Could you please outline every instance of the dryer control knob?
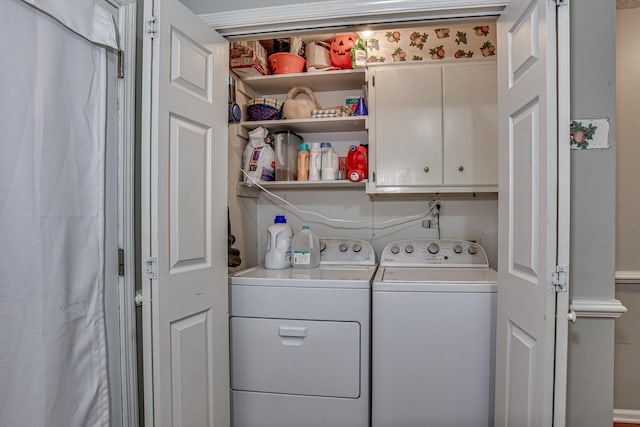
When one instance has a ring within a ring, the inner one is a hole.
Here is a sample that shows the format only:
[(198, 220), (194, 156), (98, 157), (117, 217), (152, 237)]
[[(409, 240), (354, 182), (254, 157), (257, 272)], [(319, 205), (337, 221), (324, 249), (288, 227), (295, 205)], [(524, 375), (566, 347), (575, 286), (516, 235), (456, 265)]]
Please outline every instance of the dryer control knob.
[(472, 255), (475, 255), (477, 252), (477, 247), (473, 245), (470, 245), (468, 249), (468, 253)]
[(428, 252), (432, 254), (436, 254), (438, 253), (440, 249), (438, 244), (436, 243), (430, 243), (427, 248)]
[(463, 247), (460, 245), (455, 245), (453, 249), (456, 254), (461, 254), (463, 250)]
[(405, 248), (405, 252), (408, 254), (410, 254), (414, 252), (414, 247), (411, 245), (407, 245)]
[(357, 243), (355, 243), (352, 248), (355, 253), (359, 253), (362, 249), (361, 245)]
[(399, 247), (395, 245), (391, 247), (390, 250), (392, 254), (398, 254), (400, 249), (399, 248)]
[(348, 249), (348, 245), (345, 243), (341, 243), (338, 248), (340, 252), (346, 252)]

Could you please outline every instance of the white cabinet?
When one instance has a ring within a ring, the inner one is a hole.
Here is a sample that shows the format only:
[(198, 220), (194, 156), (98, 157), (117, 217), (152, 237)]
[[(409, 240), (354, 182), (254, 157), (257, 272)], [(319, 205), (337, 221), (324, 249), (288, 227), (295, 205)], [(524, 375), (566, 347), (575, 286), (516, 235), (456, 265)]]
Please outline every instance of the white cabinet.
[(370, 135), (370, 149), (375, 150), (375, 160), (370, 156), (370, 162), (376, 175), (374, 186), (381, 189), (400, 186), (411, 188), (438, 185), (442, 184), (442, 67), (431, 67), (423, 65), (393, 65), (373, 69), (369, 90), (369, 112), (371, 116)]
[(367, 193), (493, 192), (497, 191), (497, 102), (495, 62), (475, 62), (462, 64), (405, 64), (370, 66), (369, 103), (370, 125), (369, 130), (370, 168)]
[(497, 186), (498, 182), (497, 102), (496, 62), (480, 63), (452, 64), (444, 67), (443, 80), (443, 96), (444, 186)]

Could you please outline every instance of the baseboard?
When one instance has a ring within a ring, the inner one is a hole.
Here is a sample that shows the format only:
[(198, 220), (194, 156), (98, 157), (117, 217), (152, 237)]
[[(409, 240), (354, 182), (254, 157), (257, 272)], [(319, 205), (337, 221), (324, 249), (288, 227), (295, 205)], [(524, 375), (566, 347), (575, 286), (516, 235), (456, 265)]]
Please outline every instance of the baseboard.
[(637, 424), (640, 425), (640, 410), (615, 409), (613, 411), (613, 422)]

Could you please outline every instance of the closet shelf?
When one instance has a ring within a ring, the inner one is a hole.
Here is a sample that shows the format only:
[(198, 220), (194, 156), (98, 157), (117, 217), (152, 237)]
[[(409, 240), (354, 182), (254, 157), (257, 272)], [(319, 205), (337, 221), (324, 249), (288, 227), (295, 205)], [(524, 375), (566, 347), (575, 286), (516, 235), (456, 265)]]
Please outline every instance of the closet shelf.
[(367, 116), (350, 116), (348, 117), (326, 118), (304, 119), (292, 119), (257, 121), (245, 121), (240, 123), (241, 127), (250, 130), (261, 126), (273, 132), (288, 130), (301, 133), (336, 132), (363, 131), (367, 129)]
[(266, 95), (280, 94), (287, 93), (292, 87), (301, 86), (307, 87), (315, 92), (345, 90), (360, 90), (365, 83), (365, 69), (322, 71), (284, 74), (261, 76), (249, 76), (243, 75), (241, 69), (234, 69), (233, 71), (245, 84), (261, 94)]
[[(269, 190), (309, 189), (347, 189), (351, 188), (356, 189), (365, 187), (367, 180), (365, 180), (358, 182), (352, 182), (348, 180), (336, 180), (332, 181), (259, 181), (260, 185)], [(262, 190), (255, 185), (249, 185), (243, 182), (238, 184), (237, 191), (237, 196), (256, 197)]]

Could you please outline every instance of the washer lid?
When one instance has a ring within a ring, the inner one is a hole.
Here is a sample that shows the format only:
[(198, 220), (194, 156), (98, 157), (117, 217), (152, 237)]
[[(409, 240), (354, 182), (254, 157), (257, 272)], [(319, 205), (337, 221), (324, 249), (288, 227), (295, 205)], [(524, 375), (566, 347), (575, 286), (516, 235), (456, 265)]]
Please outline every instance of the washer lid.
[(405, 267), (399, 268), (381, 267), (377, 274), (373, 284), (373, 291), (395, 291), (432, 292), (496, 292), (497, 284), (497, 272), (489, 268), (434, 268), (430, 267), (416, 268)]
[(274, 270), (266, 269), (262, 266), (250, 268), (232, 275), (229, 279), (229, 284), (234, 285), (273, 286), (302, 287), (343, 288), (369, 288), (378, 266), (322, 266), (311, 269), (297, 269), (291, 268), (280, 270)]

